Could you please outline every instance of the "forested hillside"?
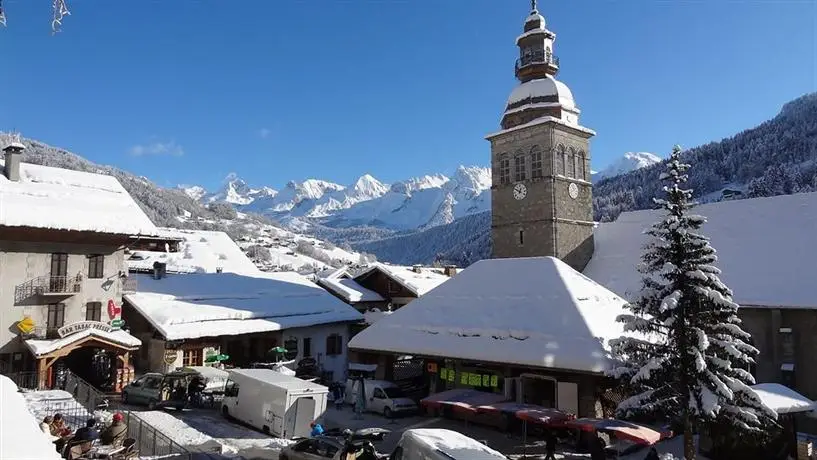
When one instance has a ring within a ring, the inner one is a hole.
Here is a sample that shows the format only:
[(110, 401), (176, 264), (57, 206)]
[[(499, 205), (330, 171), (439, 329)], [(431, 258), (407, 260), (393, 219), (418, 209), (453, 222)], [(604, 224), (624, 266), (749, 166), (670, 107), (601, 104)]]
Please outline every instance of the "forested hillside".
[[(817, 191), (817, 107), (817, 92), (787, 103), (776, 117), (758, 126), (718, 142), (713, 142), (687, 150), (682, 156), (695, 166), (690, 170), (689, 184), (698, 200), (713, 201), (726, 197), (735, 198), (745, 198)], [(652, 208), (652, 198), (658, 195), (661, 185), (656, 179), (663, 167), (663, 162), (622, 175), (594, 183), (594, 216), (597, 221), (612, 221), (623, 211)]]

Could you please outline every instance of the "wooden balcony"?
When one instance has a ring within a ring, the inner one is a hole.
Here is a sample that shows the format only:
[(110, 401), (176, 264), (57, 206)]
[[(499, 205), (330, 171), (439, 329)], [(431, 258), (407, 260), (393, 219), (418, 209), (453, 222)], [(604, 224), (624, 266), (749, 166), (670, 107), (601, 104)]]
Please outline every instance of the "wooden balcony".
[(34, 296), (49, 297), (59, 297), (64, 298), (75, 294), (81, 292), (83, 278), (81, 274), (73, 276), (54, 276), (46, 275), (31, 279), (19, 285), (15, 286), (15, 304)]

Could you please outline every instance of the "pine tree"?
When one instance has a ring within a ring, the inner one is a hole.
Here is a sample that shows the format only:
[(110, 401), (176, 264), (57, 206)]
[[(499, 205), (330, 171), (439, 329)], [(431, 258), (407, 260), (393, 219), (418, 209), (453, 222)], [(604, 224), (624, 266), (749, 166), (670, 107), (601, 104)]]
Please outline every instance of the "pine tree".
[(683, 189), (689, 166), (680, 161), (681, 148), (676, 145), (660, 179), (665, 182), (665, 199), (654, 199), (655, 203), (666, 212), (666, 216), (644, 232), (653, 238), (646, 247), (639, 270), (643, 276), (643, 286), (638, 300), (626, 306), (630, 313), (618, 317), (628, 335), (612, 342), (613, 353), (623, 362), (613, 373), (633, 395), (619, 404), (618, 417), (656, 416), (666, 419), (680, 417), (684, 428), (685, 459), (695, 459), (693, 430), (711, 423), (726, 423), (736, 432), (760, 433), (775, 413), (761, 403), (757, 395), (748, 385), (756, 383), (747, 369), (759, 352), (749, 343), (750, 335), (742, 330), (737, 313), (739, 307), (732, 299), (732, 291), (720, 281), (715, 251), (699, 230), (705, 222), (705, 217), (690, 214), (692, 190)]

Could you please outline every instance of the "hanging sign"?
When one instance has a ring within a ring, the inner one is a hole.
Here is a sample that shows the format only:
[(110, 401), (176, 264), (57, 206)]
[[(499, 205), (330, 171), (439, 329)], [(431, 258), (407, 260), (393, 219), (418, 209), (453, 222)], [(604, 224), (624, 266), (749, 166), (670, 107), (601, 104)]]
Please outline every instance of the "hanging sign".
[(77, 333), (90, 329), (94, 329), (106, 332), (113, 332), (114, 328), (110, 325), (99, 321), (81, 321), (69, 324), (62, 327), (57, 330), (58, 335), (62, 338)]
[(124, 325), (125, 324), (124, 320), (120, 319), (114, 319), (109, 323), (112, 328), (112, 329), (117, 330), (121, 329)]
[(109, 317), (111, 320), (115, 320), (121, 313), (122, 310), (120, 306), (117, 306), (113, 299), (110, 299), (107, 304), (107, 309)]
[(177, 359), (178, 355), (178, 351), (176, 350), (165, 350), (164, 356), (163, 359), (164, 363), (168, 365), (172, 365)]
[(23, 335), (27, 335), (32, 333), (35, 329), (35, 323), (30, 316), (26, 316), (17, 323), (17, 328)]

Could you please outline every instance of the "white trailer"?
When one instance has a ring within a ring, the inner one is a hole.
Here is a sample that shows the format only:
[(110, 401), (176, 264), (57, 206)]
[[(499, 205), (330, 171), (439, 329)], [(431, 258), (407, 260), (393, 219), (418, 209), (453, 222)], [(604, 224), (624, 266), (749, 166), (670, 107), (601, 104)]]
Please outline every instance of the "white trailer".
[(287, 439), (310, 436), (310, 423), (320, 417), (326, 410), (328, 394), (328, 387), (310, 382), (269, 369), (231, 369), (229, 374), (221, 407), (223, 416), (234, 418), (275, 436)]

